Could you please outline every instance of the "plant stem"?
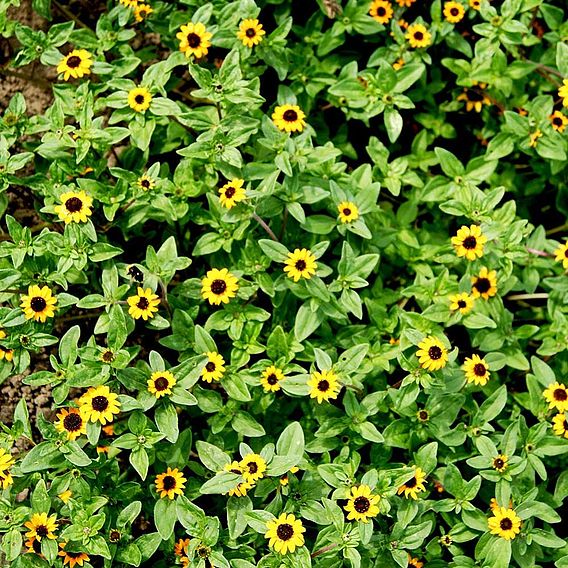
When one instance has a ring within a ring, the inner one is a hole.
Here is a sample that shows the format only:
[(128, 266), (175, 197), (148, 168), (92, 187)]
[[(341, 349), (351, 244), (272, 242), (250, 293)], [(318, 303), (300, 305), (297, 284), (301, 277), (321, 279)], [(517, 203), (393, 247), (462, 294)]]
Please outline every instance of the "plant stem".
[(253, 213), (253, 217), (259, 224), (267, 233), (271, 238), (273, 240), (277, 242), (279, 242), (279, 240), (275, 234), (272, 230), (266, 223), (266, 222), (259, 217), (256, 213)]
[(328, 552), (332, 550), (338, 546), (336, 543), (333, 543), (324, 547), (323, 547), (316, 551), (311, 554), (311, 558), (315, 558)]
[(565, 223), (561, 225), (546, 231), (546, 235), (549, 235), (564, 231), (564, 230), (568, 229), (568, 223)]
[(547, 299), (550, 295), (547, 293), (535, 293), (531, 294), (516, 294), (510, 295), (505, 298), (507, 300), (513, 300), (517, 301), (521, 300), (542, 299)]

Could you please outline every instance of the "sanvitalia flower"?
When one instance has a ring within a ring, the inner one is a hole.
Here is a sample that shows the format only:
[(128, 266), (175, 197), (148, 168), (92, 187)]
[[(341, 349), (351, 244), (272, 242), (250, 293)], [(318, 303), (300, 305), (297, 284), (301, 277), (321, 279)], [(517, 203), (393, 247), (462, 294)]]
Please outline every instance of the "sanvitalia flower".
[(152, 100), (152, 96), (148, 89), (144, 87), (137, 87), (130, 90), (127, 97), (128, 103), (131, 108), (137, 112), (145, 112), (150, 106)]
[(15, 462), (14, 458), (4, 448), (0, 448), (0, 472), (8, 471), (14, 464)]
[(443, 343), (434, 336), (428, 336), (418, 344), (418, 350), (415, 355), (419, 358), (420, 367), (430, 371), (435, 371), (445, 367), (448, 360), (448, 353)]
[(182, 472), (181, 472), (176, 468), (172, 469), (168, 467), (165, 473), (157, 475), (155, 480), (156, 490), (160, 495), (160, 498), (168, 497), (171, 501), (177, 495), (182, 495), (185, 487), (185, 482), (187, 481)]
[(150, 378), (147, 382), (148, 391), (153, 394), (158, 398), (171, 394), (173, 386), (177, 383), (176, 379), (170, 371), (157, 371), (152, 373)]
[(483, 105), (491, 106), (491, 99), (482, 91), (483, 87), (481, 85), (476, 88), (465, 88), (463, 93), (456, 98), (457, 101), (464, 101), (466, 104), (466, 111), (469, 112), (474, 111), (479, 113), (482, 109)]
[(408, 567), (419, 568), (423, 568), (425, 564), (416, 557), (412, 557), (412, 555), (408, 553)]
[(285, 378), (284, 374), (281, 369), (278, 368), (273, 365), (271, 365), (264, 370), (261, 377), (260, 382), (263, 387), (265, 392), (275, 392), (281, 390), (280, 382)]
[(262, 41), (263, 37), (266, 33), (258, 19), (244, 19), (239, 26), (239, 30), (237, 33), (237, 38), (247, 47), (251, 48), (256, 45), (257, 45)]
[(337, 375), (331, 370), (324, 370), (320, 372), (317, 371), (313, 372), (308, 382), (308, 386), (310, 387), (310, 398), (314, 398), (317, 399), (318, 403), (332, 399), (336, 399), (341, 388)]
[(503, 473), (508, 467), (508, 456), (504, 454), (500, 454), (493, 458), (492, 465), (493, 468), (500, 473)]
[(564, 268), (568, 270), (568, 241), (558, 247), (554, 252), (556, 261), (562, 262)]
[(342, 223), (349, 223), (358, 219), (359, 215), (358, 208), (355, 203), (347, 201), (343, 201), (338, 205), (339, 217)]
[(415, 500), (419, 499), (417, 494), (426, 490), (425, 485), (426, 473), (419, 467), (414, 466), (415, 470), (414, 476), (409, 480), (405, 482), (402, 486), (398, 488), (397, 493), (399, 495), (403, 493), (406, 498), (410, 497)]
[(57, 303), (57, 298), (52, 293), (51, 289), (47, 286), (40, 287), (36, 285), (30, 285), (28, 288), (28, 294), (23, 296), (21, 300), (20, 306), (24, 312), (25, 318), (30, 319), (44, 323), (48, 317), (54, 317), (55, 313), (55, 307)]
[(299, 470), (299, 468), (295, 466), (290, 469), (288, 473), (285, 474), (280, 477), (280, 484), (283, 486), (287, 486), (289, 482), (289, 476), (288, 476), (290, 473), (293, 474), (297, 473)]
[(63, 73), (63, 80), (68, 81), (70, 77), (76, 78), (80, 78), (91, 73), (90, 69), (93, 63), (91, 53), (83, 49), (71, 51), (68, 55), (64, 56), (57, 66), (57, 73)]
[(187, 555), (188, 549), (190, 543), (190, 539), (189, 538), (185, 539), (180, 538), (176, 544), (174, 546), (174, 552), (176, 556), (182, 556)]
[(49, 516), (45, 511), (41, 513), (34, 513), (29, 521), (28, 521), (23, 525), (30, 530), (24, 535), (28, 538), (33, 538), (39, 541), (43, 538), (56, 539), (56, 535), (54, 534), (58, 527), (56, 515)]
[(489, 367), (485, 360), (476, 354), (473, 354), (471, 358), (466, 358), (463, 367), (468, 383), (472, 383), (483, 386), (489, 381), (490, 376)]
[(105, 385), (94, 387), (90, 387), (87, 392), (80, 397), (79, 404), (81, 414), (85, 420), (93, 422), (99, 422), (103, 425), (114, 420), (114, 415), (119, 414), (121, 405), (118, 399), (118, 395), (110, 391), (109, 387)]
[(473, 9), (477, 11), (479, 11), (480, 10), (481, 0), (469, 0), (469, 6)]
[[(9, 362), (13, 360), (13, 356), (14, 354), (12, 349), (5, 349), (4, 347), (0, 346), (0, 361), (4, 359)], [(0, 340), (8, 338), (6, 332), (2, 329), (0, 329)]]
[(465, 8), (461, 3), (453, 1), (447, 1), (444, 5), (443, 13), (447, 21), (454, 24), (460, 22), (463, 18), (465, 14)]
[(298, 105), (285, 104), (276, 107), (272, 115), (272, 119), (277, 128), (282, 131), (291, 132), (300, 132), (306, 127), (305, 114)]
[(138, 5), (139, 1), (140, 0), (119, 0), (120, 4), (124, 5), (126, 7), (130, 8), (134, 8)]
[(529, 147), (533, 148), (537, 146), (538, 142), (538, 139), (542, 137), (543, 135), (542, 130), (538, 129), (529, 135)]
[(266, 470), (266, 461), (259, 454), (251, 453), (244, 456), (244, 457), (239, 463), (239, 467), (246, 483), (254, 483), (263, 477)]
[(26, 541), (25, 540), (24, 546), (27, 548), (26, 553), (30, 553), (35, 554), (43, 558), (42, 554), (41, 553), (41, 541), (36, 539), (37, 538), (31, 538)]
[(488, 519), (488, 525), (491, 533), (507, 540), (513, 540), (520, 531), (521, 524), (521, 520), (514, 510), (502, 507), (498, 507), (494, 512), (494, 516)]
[(128, 313), (135, 319), (140, 319), (141, 317), (144, 321), (154, 317), (154, 313), (158, 311), (158, 306), (160, 302), (159, 298), (149, 287), (145, 290), (141, 287), (137, 287), (137, 295), (129, 297), (127, 300), (129, 307)]
[(205, 353), (209, 359), (209, 360), (202, 370), (201, 377), (205, 381), (209, 383), (215, 380), (216, 381), (221, 380), (225, 370), (225, 360), (219, 353), (215, 352), (209, 352)]
[(212, 34), (207, 31), (203, 23), (199, 22), (197, 23), (189, 22), (189, 23), (180, 27), (180, 31), (175, 36), (180, 40), (179, 49), (182, 52), (188, 57), (193, 56), (198, 60), (208, 54), (208, 49), (211, 45), (210, 41)]
[(558, 91), (558, 95), (562, 98), (562, 103), (564, 107), (568, 108), (568, 78), (564, 78), (562, 86), (561, 86)]
[(301, 520), (297, 519), (293, 514), (282, 513), (277, 519), (273, 519), (267, 522), (267, 531), (264, 536), (269, 540), (269, 546), (277, 552), (281, 554), (293, 553), (299, 547), (304, 546), (304, 535), (305, 529), (302, 524)]
[(428, 422), (430, 418), (429, 412), (425, 409), (420, 409), (422, 410), (417, 411), (416, 416), (419, 421), (423, 423)]
[(409, 7), (413, 5), (416, 0), (396, 0), (398, 5), (402, 7)]
[(209, 270), (201, 282), (202, 286), (201, 291), (202, 298), (209, 301), (211, 305), (227, 304), (231, 298), (235, 297), (239, 287), (237, 278), (230, 273), (228, 269), (225, 268), (221, 269), (213, 269)]
[(67, 409), (63, 409), (57, 416), (58, 420), (54, 423), (56, 428), (59, 432), (65, 432), (67, 435), (67, 439), (71, 440), (75, 440), (82, 434), (86, 434), (86, 422), (78, 409), (74, 408)]
[(549, 117), (552, 125), (553, 129), (561, 133), (563, 132), (568, 124), (568, 118), (562, 112), (557, 110)]
[(135, 21), (139, 23), (145, 20), (154, 10), (149, 4), (141, 3), (134, 8)]
[(449, 296), (450, 302), (450, 310), (454, 311), (458, 311), (463, 315), (469, 313), (473, 307), (475, 300), (468, 293), (464, 292)]
[(472, 278), (472, 295), (476, 298), (480, 297), (486, 300), (493, 296), (495, 296), (497, 292), (497, 284), (496, 271), (490, 271), (485, 267), (483, 267), (477, 276)]
[(54, 207), (54, 211), (58, 214), (59, 218), (67, 224), (72, 222), (77, 223), (82, 222), (86, 222), (92, 214), (92, 210), (91, 208), (93, 200), (86, 192), (82, 191), (71, 191), (64, 193), (59, 197), (61, 204)]
[(317, 263), (314, 255), (307, 249), (300, 249), (296, 248), (293, 253), (288, 253), (288, 258), (285, 263), (284, 271), (297, 283), (301, 278), (309, 279), (316, 273), (317, 267)]
[(136, 182), (136, 186), (137, 186), (144, 191), (148, 191), (152, 189), (156, 186), (156, 181), (152, 178), (146, 174), (145, 174), (138, 178)]
[(374, 19), (381, 24), (386, 24), (392, 19), (393, 15), (393, 10), (391, 2), (384, 0), (374, 0), (371, 5), (369, 11), (370, 16)]
[(237, 203), (246, 199), (246, 190), (243, 188), (244, 180), (236, 178), (227, 183), (219, 189), (219, 198), (221, 205), (229, 209), (233, 208)]
[[(228, 491), (229, 496), (244, 497), (250, 489), (254, 487), (254, 483), (248, 482), (237, 482), (236, 486)], [(243, 471), (239, 462), (235, 461), (229, 463), (224, 466), (224, 471), (234, 473), (238, 475), (242, 475)]]
[(0, 486), (2, 489), (6, 489), (12, 485), (14, 481), (12, 476), (10, 472), (7, 470), (5, 471), (0, 471)]
[(471, 225), (470, 227), (462, 226), (457, 232), (456, 236), (451, 238), (451, 242), (454, 247), (458, 257), (465, 257), (469, 260), (474, 260), (483, 256), (484, 246), (488, 239), (483, 235), (479, 226), (475, 225)]
[(431, 43), (432, 38), (430, 33), (424, 25), (416, 23), (409, 26), (405, 35), (409, 43), (412, 48), (421, 48), (428, 47)]
[(554, 382), (548, 386), (549, 387), (542, 392), (545, 399), (549, 404), (549, 409), (555, 409), (559, 412), (565, 412), (568, 408), (568, 391), (565, 385), (558, 382)]
[(555, 435), (562, 436), (568, 439), (568, 426), (565, 413), (560, 413), (553, 417), (552, 421), (553, 425), (553, 431)]
[(90, 560), (90, 557), (86, 553), (82, 552), (76, 552), (66, 551), (65, 548), (67, 544), (66, 542), (61, 542), (58, 546), (62, 549), (58, 552), (58, 556), (63, 557), (63, 564), (64, 566), (68, 564), (70, 568), (74, 568), (75, 565), (83, 566), (83, 563)]
[(379, 511), (377, 504), (381, 498), (377, 495), (372, 494), (370, 487), (366, 485), (362, 484), (351, 488), (348, 503), (344, 506), (344, 510), (348, 512), (347, 520), (352, 520), (361, 521), (368, 524), (369, 519), (378, 515)]
[(71, 490), (68, 489), (62, 492), (63, 493), (58, 494), (59, 499), (65, 504), (67, 503), (72, 496), (73, 494)]

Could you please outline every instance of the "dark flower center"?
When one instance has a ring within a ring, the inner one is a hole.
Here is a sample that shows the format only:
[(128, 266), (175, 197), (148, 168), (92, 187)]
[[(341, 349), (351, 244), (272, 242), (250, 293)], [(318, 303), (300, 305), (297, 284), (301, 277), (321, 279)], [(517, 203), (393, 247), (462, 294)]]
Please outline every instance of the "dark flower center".
[(229, 471), (235, 474), (240, 475), (242, 473), (241, 470), (234, 468), (236, 469), (232, 469)]
[(273, 385), (277, 384), (278, 380), (277, 376), (273, 373), (266, 378), (266, 382), (267, 380), (268, 384)]
[(73, 559), (81, 557), (83, 553), (65, 551), (65, 555), (69, 558)]
[(120, 532), (116, 530), (111, 530), (109, 534), (109, 540), (112, 542), (117, 542), (120, 540), (121, 536)]
[(386, 11), (385, 8), (381, 6), (382, 7), (378, 7), (376, 11), (377, 16), (382, 17), (383, 17), (386, 15)]
[(219, 295), (223, 294), (226, 290), (227, 289), (227, 285), (225, 281), (220, 279), (217, 279), (212, 282), (211, 287), (211, 291), (215, 294)]
[(150, 183), (149, 179), (145, 178), (141, 180), (140, 183), (141, 186), (146, 189), (150, 188)]
[(459, 300), (457, 303), (458, 307), (461, 309), (465, 308), (467, 307), (467, 303), (463, 300)]
[(568, 399), (568, 395), (566, 390), (558, 388), (559, 389), (555, 389), (553, 395), (555, 400), (558, 401), (565, 401)]
[(255, 462), (250, 462), (246, 464), (247, 470), (248, 468), (249, 473), (253, 474), (257, 473), (258, 469), (258, 464)]
[(420, 411), (419, 412), (419, 419), (423, 421), (424, 421), (428, 420), (429, 416), (428, 412), (426, 410), (422, 410)]
[(349, 208), (345, 208), (343, 209), (343, 213), (346, 217), (347, 216), (351, 215), (351, 209)]
[(256, 36), (256, 30), (253, 28), (247, 28), (246, 32), (245, 30), (245, 34), (248, 38), (252, 38)]
[(190, 33), (187, 35), (187, 39), (188, 45), (192, 48), (196, 48), (200, 46), (201, 42), (201, 37), (198, 35), (194, 33)]
[(296, 261), (295, 266), (296, 269), (301, 272), (305, 270), (306, 268), (306, 262), (303, 260), (301, 259)]
[(292, 109), (287, 109), (283, 114), (283, 119), (288, 122), (293, 122), (297, 120), (298, 119), (298, 115), (296, 111)]
[(169, 386), (169, 382), (167, 378), (162, 376), (159, 377), (154, 380), (154, 385), (156, 389), (156, 390), (160, 392), (166, 390)]
[(480, 377), (485, 375), (487, 370), (485, 366), (486, 365), (480, 364), (482, 363), (478, 363), (474, 365), (473, 370), (473, 371), (475, 375)]
[(141, 104), (145, 101), (145, 97), (141, 94), (137, 94), (134, 99), (137, 104)]
[(422, 32), (421, 31), (417, 31), (415, 32), (414, 33), (414, 39), (418, 41), (419, 41), (423, 40), (424, 36)]
[(491, 282), (486, 278), (478, 278), (474, 284), (474, 288), (480, 293), (486, 293), (490, 290), (491, 286)]
[(493, 464), (496, 469), (502, 469), (505, 465), (505, 463), (503, 459), (501, 458), (495, 458)]
[(484, 98), (484, 95), (474, 90), (468, 90), (467, 93), (467, 97), (469, 101), (474, 102), (483, 102)]
[(477, 241), (475, 237), (473, 236), (468, 236), (463, 240), (462, 245), (464, 248), (468, 250), (475, 249), (477, 245)]
[(81, 200), (79, 198), (75, 197), (70, 197), (72, 198), (67, 199), (65, 203), (65, 206), (67, 210), (71, 213), (78, 212), (82, 209), (83, 204)]
[(207, 371), (211, 373), (215, 371), (216, 367), (215, 363), (211, 361), (207, 363), (205, 367)]
[(36, 527), (35, 531), (38, 536), (43, 537), (47, 536), (49, 531), (48, 532), (48, 528), (44, 525), (40, 525)]
[(149, 302), (147, 298), (143, 297), (140, 297), (138, 303), (137, 302), (137, 307), (142, 310), (146, 310), (149, 306)]
[(80, 430), (82, 424), (82, 420), (81, 416), (77, 413), (70, 413), (63, 418), (63, 425), (66, 431), (74, 432)]
[(33, 311), (37, 312), (41, 312), (45, 309), (47, 305), (46, 300), (42, 297), (33, 297), (30, 302), (30, 306)]
[(459, 11), (458, 8), (454, 7), (453, 6), (450, 10), (450, 14), (455, 17), (459, 15)]
[(105, 362), (109, 363), (115, 360), (114, 353), (110, 350), (106, 350), (102, 355), (102, 360)]
[(41, 542), (36, 539), (34, 539), (32, 545), (32, 547), (35, 553), (37, 554), (41, 554)]
[(563, 123), (562, 119), (559, 117), (554, 117), (552, 120), (553, 125), (557, 126), (561, 126)]
[(173, 476), (169, 475), (168, 475), (163, 478), (163, 486), (165, 490), (170, 490), (175, 488), (176, 486), (176, 480)]
[(317, 389), (321, 392), (326, 392), (328, 391), (330, 386), (329, 381), (328, 381), (324, 379), (318, 382)]
[(415, 476), (405, 483), (406, 488), (410, 488), (408, 489), (414, 488), (417, 484), (417, 480)]
[(70, 57), (67, 60), (67, 65), (68, 67), (73, 69), (79, 67), (81, 63), (81, 57), (75, 55)]
[(196, 550), (197, 554), (200, 558), (208, 558), (210, 555), (211, 549), (208, 547), (203, 545), (199, 545)]
[(370, 502), (368, 498), (363, 496), (358, 496), (360, 497), (355, 498), (353, 505), (356, 512), (360, 513), (361, 514), (366, 513), (370, 508)]
[(226, 188), (225, 193), (225, 197), (229, 199), (233, 197), (236, 192), (236, 190), (234, 187), (230, 186), (231, 187)]
[(292, 538), (294, 534), (294, 530), (291, 524), (284, 523), (277, 526), (276, 533), (280, 540), (286, 541)]
[(567, 259), (568, 257), (568, 247), (564, 252), (564, 255)]
[(500, 522), (500, 528), (503, 530), (510, 530), (513, 526), (513, 525), (512, 521), (508, 518), (503, 518)]
[(92, 408), (96, 411), (101, 412), (105, 411), (108, 407), (109, 406), (109, 402), (106, 396), (98, 395), (100, 396), (95, 396), (92, 400)]
[(442, 351), (440, 347), (435, 345), (429, 348), (428, 353), (429, 358), (433, 360), (439, 360), (442, 356)]

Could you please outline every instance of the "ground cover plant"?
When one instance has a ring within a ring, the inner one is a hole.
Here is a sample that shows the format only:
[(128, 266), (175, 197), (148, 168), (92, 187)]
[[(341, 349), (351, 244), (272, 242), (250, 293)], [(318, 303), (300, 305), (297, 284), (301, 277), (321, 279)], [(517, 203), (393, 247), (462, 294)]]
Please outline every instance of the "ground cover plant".
[(140, 566), (213, 568), (568, 567), (566, 524), (568, 425), (567, 351), (568, 249), (568, 25), (565, 0), (374, 0), (100, 1), (0, 0), (0, 212), (0, 412), (0, 565), (22, 568)]

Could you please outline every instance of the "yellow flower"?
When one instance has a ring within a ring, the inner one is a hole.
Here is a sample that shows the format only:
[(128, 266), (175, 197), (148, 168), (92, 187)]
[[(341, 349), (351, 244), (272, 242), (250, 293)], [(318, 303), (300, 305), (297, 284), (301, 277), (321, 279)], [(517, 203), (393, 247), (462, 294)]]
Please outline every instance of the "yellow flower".
[(143, 87), (136, 87), (129, 91), (127, 99), (130, 107), (137, 112), (145, 112), (150, 106), (152, 100), (152, 96), (147, 88)]
[(306, 125), (305, 118), (305, 113), (296, 105), (285, 104), (276, 107), (272, 115), (273, 122), (279, 130), (289, 132), (302, 132)]
[(358, 219), (359, 215), (358, 209), (355, 203), (347, 201), (343, 201), (338, 205), (339, 217), (342, 223), (349, 223)]
[(335, 373), (331, 370), (324, 370), (320, 372), (317, 371), (313, 372), (308, 382), (308, 386), (310, 387), (310, 398), (314, 398), (317, 399), (318, 403), (332, 399), (337, 399), (338, 394), (341, 390), (341, 386)]
[(0, 472), (6, 471), (14, 465), (15, 461), (13, 457), (5, 449), (0, 447)]
[(288, 258), (285, 263), (284, 271), (288, 273), (288, 276), (297, 282), (302, 278), (309, 279), (316, 273), (317, 267), (315, 256), (307, 249), (300, 249), (296, 248), (293, 253), (288, 253)]
[(466, 88), (463, 93), (459, 95), (456, 99), (458, 101), (464, 101), (466, 104), (466, 111), (469, 112), (475, 110), (475, 112), (481, 112), (483, 105), (491, 106), (491, 99), (482, 91), (482, 87), (478, 87), (477, 89)]
[(503, 454), (499, 454), (499, 455), (494, 458), (493, 457), (492, 466), (493, 468), (500, 473), (503, 473), (508, 467), (508, 456)]
[(285, 474), (280, 477), (280, 482), (281, 486), (287, 486), (289, 482), (289, 478), (288, 474), (290, 473), (294, 474), (298, 472), (299, 468), (295, 466), (290, 469), (288, 473)]
[(26, 553), (34, 553), (39, 556), (43, 558), (43, 557), (41, 553), (41, 542), (35, 538), (29, 538), (23, 545), (27, 548)]
[(68, 564), (70, 568), (74, 568), (75, 565), (83, 566), (84, 562), (90, 560), (90, 557), (86, 553), (82, 552), (75, 552), (65, 551), (64, 549), (67, 544), (66, 542), (61, 542), (58, 546), (62, 549), (58, 552), (58, 556), (63, 557), (63, 564), (64, 566)]
[(70, 408), (68, 409), (64, 409), (56, 415), (59, 420), (55, 422), (56, 429), (60, 432), (65, 432), (67, 435), (67, 439), (71, 440), (75, 440), (82, 434), (86, 434), (86, 422), (77, 408)]
[(552, 420), (553, 424), (553, 431), (555, 435), (562, 436), (568, 439), (568, 426), (565, 413), (560, 413), (554, 416)]
[(399, 495), (403, 493), (406, 498), (410, 497), (415, 500), (419, 499), (418, 498), (418, 493), (426, 490), (425, 485), (426, 474), (421, 468), (414, 466), (415, 470), (414, 477), (407, 481), (400, 487), (398, 488), (397, 493)]
[(448, 361), (448, 354), (447, 350), (442, 342), (433, 336), (428, 336), (418, 344), (418, 350), (415, 355), (419, 358), (420, 366), (429, 371), (435, 371), (444, 367)]
[(225, 370), (224, 364), (225, 364), (224, 358), (216, 352), (208, 352), (204, 354), (210, 359), (203, 369), (201, 375), (202, 379), (210, 384), (213, 380), (217, 381), (221, 380)]
[(185, 54), (187, 58), (193, 55), (197, 60), (208, 54), (208, 49), (211, 45), (210, 41), (212, 34), (207, 31), (203, 23), (199, 22), (197, 23), (189, 22), (189, 23), (180, 27), (180, 31), (175, 35), (180, 41), (179, 50)]
[(36, 285), (30, 285), (28, 288), (28, 294), (22, 297), (20, 306), (24, 312), (25, 319), (32, 319), (44, 323), (48, 317), (54, 317), (55, 313), (55, 307), (57, 303), (57, 298), (52, 293), (51, 289), (47, 286), (40, 287)]
[(47, 513), (43, 512), (44, 513), (34, 513), (29, 521), (23, 524), (30, 530), (24, 535), (28, 538), (34, 538), (39, 541), (43, 538), (56, 539), (56, 535), (54, 533), (58, 527), (56, 515), (52, 515), (49, 518)]
[(381, 24), (386, 24), (390, 21), (393, 16), (393, 10), (392, 5), (389, 1), (385, 0), (374, 0), (371, 5), (369, 11), (370, 16), (374, 19)]
[(209, 301), (211, 305), (229, 304), (230, 299), (235, 297), (239, 287), (237, 278), (233, 275), (225, 268), (220, 270), (216, 269), (209, 270), (201, 282), (202, 286), (201, 291), (202, 298)]
[(67, 224), (73, 222), (77, 223), (82, 222), (86, 222), (92, 214), (92, 210), (91, 207), (93, 202), (91, 197), (83, 191), (71, 191), (63, 194), (59, 197), (61, 204), (54, 207), (54, 211), (59, 215), (59, 218)]
[(283, 371), (273, 365), (266, 368), (263, 372), (261, 377), (260, 382), (263, 387), (265, 392), (276, 392), (281, 390), (280, 382), (285, 378)]
[(563, 132), (568, 124), (568, 118), (560, 111), (556, 111), (549, 117), (553, 128), (553, 129), (561, 133)]
[(240, 24), (237, 34), (237, 38), (247, 47), (251, 48), (261, 42), (266, 32), (263, 28), (258, 19), (244, 19)]
[(424, 563), (417, 558), (416, 557), (412, 557), (408, 552), (408, 567), (419, 568), (423, 568), (424, 564)]
[(269, 546), (279, 553), (284, 555), (288, 553), (292, 553), (299, 547), (304, 546), (304, 535), (305, 529), (302, 524), (301, 520), (295, 518), (293, 514), (282, 513), (277, 519), (273, 519), (267, 522), (267, 531), (264, 536), (269, 540)]
[(140, 189), (144, 191), (148, 191), (152, 189), (156, 186), (156, 181), (148, 175), (145, 174), (138, 178), (136, 182), (136, 186), (140, 188)]
[(558, 91), (558, 95), (562, 98), (562, 103), (564, 107), (568, 108), (568, 78), (564, 79), (563, 78), (563, 83), (561, 87), (560, 87)]
[(450, 310), (455, 311), (459, 310), (462, 315), (469, 313), (473, 307), (475, 300), (469, 294), (464, 292), (449, 296), (450, 302)]
[(420, 24), (411, 24), (408, 28), (405, 36), (409, 42), (412, 48), (421, 48), (428, 47), (431, 43), (431, 34), (424, 25)]
[(396, 0), (399, 6), (404, 7), (409, 7), (417, 0)]
[(154, 11), (151, 6), (147, 4), (141, 3), (135, 7), (134, 11), (135, 21), (137, 22), (141, 22), (149, 16)]
[(348, 512), (347, 520), (352, 520), (361, 521), (368, 524), (368, 519), (377, 516), (379, 512), (377, 504), (381, 498), (377, 495), (372, 494), (370, 487), (363, 484), (356, 487), (351, 487), (348, 502), (344, 507), (344, 510)]
[(114, 393), (105, 385), (95, 387), (90, 387), (87, 392), (80, 397), (79, 402), (80, 409), (81, 414), (85, 420), (93, 422), (100, 422), (103, 426), (108, 422), (112, 422), (114, 418), (120, 411), (121, 404), (118, 400), (118, 395)]
[(485, 267), (483, 267), (477, 276), (472, 278), (472, 293), (475, 299), (480, 297), (486, 300), (496, 295), (497, 291), (497, 284), (496, 271), (490, 271)]
[[(11, 349), (6, 349), (1, 346), (0, 347), (0, 361), (4, 359), (9, 362), (13, 360), (13, 350)], [(2, 329), (0, 329), (0, 340), (8, 338), (6, 332)]]
[(558, 382), (554, 382), (548, 386), (549, 387), (542, 392), (545, 399), (549, 404), (549, 409), (555, 409), (559, 412), (565, 412), (568, 408), (568, 391), (565, 385)]
[(263, 477), (266, 470), (266, 462), (259, 454), (251, 453), (244, 456), (240, 463), (238, 464), (246, 483), (254, 483)]
[(533, 148), (537, 146), (538, 140), (539, 138), (543, 136), (543, 134), (541, 130), (537, 129), (537, 130), (530, 134), (529, 141), (529, 147)]
[(172, 388), (177, 382), (173, 374), (169, 371), (157, 371), (152, 373), (151, 378), (147, 381), (148, 391), (153, 394), (158, 398), (172, 394)]
[(568, 241), (558, 247), (554, 252), (556, 261), (562, 262), (564, 269), (568, 269)]
[(477, 11), (479, 11), (480, 10), (481, 0), (469, 0), (469, 6), (473, 9)]
[(513, 540), (520, 531), (521, 520), (515, 512), (511, 509), (507, 509), (503, 507), (499, 507), (494, 510), (494, 516), (488, 520), (488, 524), (491, 534), (497, 535), (506, 540)]
[(12, 476), (10, 472), (8, 471), (0, 471), (0, 486), (2, 489), (6, 489), (12, 485), (14, 481)]
[(58, 495), (58, 496), (64, 504), (66, 504), (72, 496), (73, 494), (71, 490), (67, 489), (67, 490), (59, 494)]
[(447, 21), (454, 24), (460, 22), (463, 18), (465, 14), (465, 9), (463, 5), (458, 2), (452, 1), (447, 1), (444, 5), (443, 13)]
[(405, 63), (403, 58), (400, 58), (392, 64), (392, 66), (394, 70), (398, 70), (402, 68), (403, 67)]
[(243, 188), (244, 180), (235, 178), (219, 189), (220, 199), (220, 204), (228, 209), (232, 208), (238, 203), (246, 199), (246, 190)]
[(188, 549), (190, 543), (190, 539), (189, 538), (185, 539), (180, 538), (176, 544), (174, 546), (174, 552), (176, 556), (182, 556), (187, 555)]
[(156, 490), (160, 495), (160, 498), (168, 497), (171, 501), (177, 495), (182, 495), (185, 487), (185, 482), (187, 481), (182, 472), (175, 468), (172, 470), (169, 466), (166, 472), (161, 474), (157, 475), (155, 480)]
[(135, 8), (138, 4), (139, 0), (119, 0), (122, 5), (129, 8)]
[(474, 383), (477, 385), (486, 385), (490, 377), (489, 368), (485, 360), (476, 354), (473, 354), (471, 358), (465, 358), (463, 367), (468, 383)]
[(474, 260), (483, 256), (484, 248), (487, 238), (483, 235), (479, 226), (471, 225), (470, 227), (464, 226), (460, 228), (455, 236), (451, 238), (451, 242), (454, 247), (458, 257), (465, 257), (469, 260)]
[[(254, 487), (254, 483), (246, 482), (236, 483), (236, 486), (228, 491), (229, 496), (242, 497), (246, 495), (248, 491)], [(243, 473), (241, 466), (238, 461), (234, 461), (224, 466), (224, 471), (234, 473), (238, 475), (242, 475)]]
[(150, 288), (144, 289), (138, 286), (137, 291), (137, 295), (129, 297), (127, 300), (129, 307), (128, 313), (135, 319), (140, 319), (141, 317), (144, 321), (154, 317), (154, 312), (157, 312), (160, 301), (157, 295), (153, 293)]
[(57, 72), (64, 74), (64, 80), (68, 81), (70, 77), (76, 78), (80, 78), (91, 73), (90, 69), (93, 63), (91, 53), (83, 49), (71, 51), (68, 55), (64, 56), (57, 67)]

